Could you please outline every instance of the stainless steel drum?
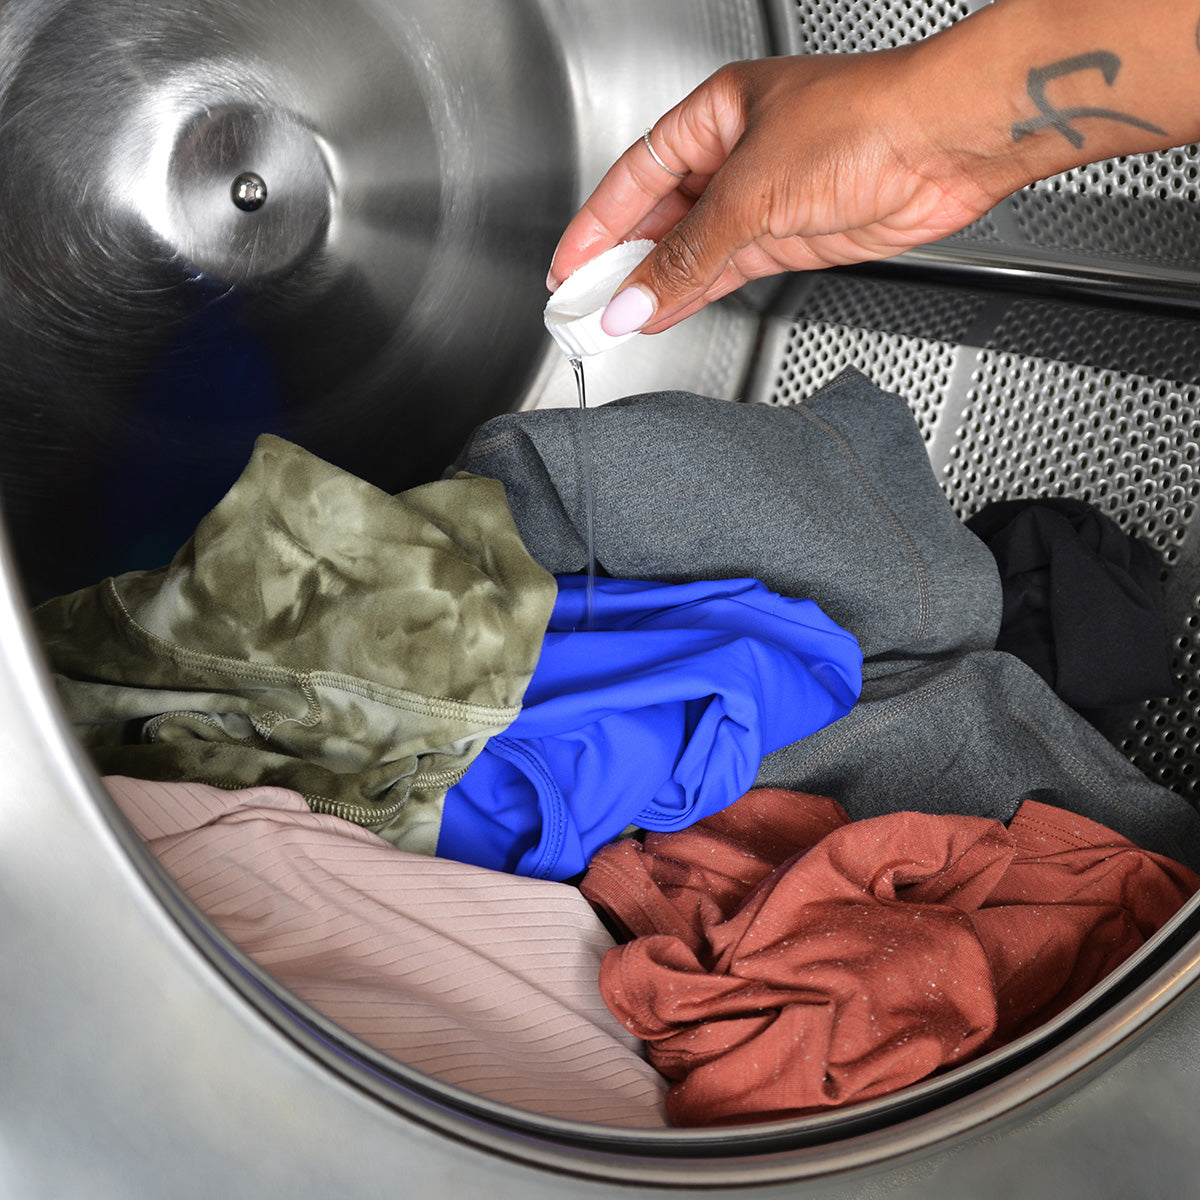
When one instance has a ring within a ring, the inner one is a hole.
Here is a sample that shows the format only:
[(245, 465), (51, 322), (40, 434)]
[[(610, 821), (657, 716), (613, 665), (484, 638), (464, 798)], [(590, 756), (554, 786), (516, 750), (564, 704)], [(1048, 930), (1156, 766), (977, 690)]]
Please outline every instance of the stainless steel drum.
[[(1049, 1025), (983, 1059), (888, 1098), (803, 1120), (736, 1129), (634, 1133), (536, 1117), (462, 1093), (378, 1054), (300, 1003), (218, 934), (179, 893), (113, 808), (63, 720), (24, 615), (27, 601), (168, 557), (243, 466), (254, 434), (271, 429), (390, 489), (438, 475), (476, 422), (509, 407), (573, 402), (568, 370), (540, 327), (548, 256), (567, 217), (619, 151), (721, 61), (770, 53), (869, 49), (927, 35), (979, 4), (922, 0), (215, 0), (0, 0), (0, 484), (7, 536), (0, 538), (0, 957), (0, 1194), (32, 1198), (429, 1196), (590, 1197), (688, 1193), (839, 1198), (1191, 1195), (1200, 1185), (1191, 1118), (1200, 1099), (1200, 921), (1194, 903), (1110, 979)], [(780, 404), (796, 403), (849, 364), (910, 400), (950, 499), (964, 516), (987, 499), (1051, 490), (1092, 500), (1156, 544), (1170, 564), (1180, 696), (1120, 713), (1107, 733), (1154, 778), (1200, 800), (1200, 560), (1194, 527), (1200, 507), (1200, 274), (1192, 149), (1084, 170), (1029, 188), (957, 238), (878, 269), (821, 274), (748, 290), (655, 339), (635, 339), (588, 374), (593, 399), (665, 386)]]
[(391, 490), (437, 475), (473, 423), (513, 405), (543, 345), (538, 324), (548, 257), (576, 190), (575, 137), (563, 57), (538, 6), (518, 0), (440, 0), (400, 4), (358, 0), (219, 0), (201, 5), (102, 0), (13, 0), (5, 4), (0, 88), (0, 360), (6, 365), (2, 466), (10, 526), (29, 587), (38, 594), (162, 554), (230, 484), (257, 430), (273, 429)]

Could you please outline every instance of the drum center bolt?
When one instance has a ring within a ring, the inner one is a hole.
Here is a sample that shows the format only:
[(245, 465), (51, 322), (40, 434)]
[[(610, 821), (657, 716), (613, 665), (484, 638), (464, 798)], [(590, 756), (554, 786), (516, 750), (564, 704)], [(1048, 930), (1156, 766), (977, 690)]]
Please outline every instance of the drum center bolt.
[(231, 197), (235, 206), (243, 212), (255, 212), (266, 203), (268, 193), (265, 181), (256, 173), (247, 171), (240, 174), (235, 178), (231, 186)]

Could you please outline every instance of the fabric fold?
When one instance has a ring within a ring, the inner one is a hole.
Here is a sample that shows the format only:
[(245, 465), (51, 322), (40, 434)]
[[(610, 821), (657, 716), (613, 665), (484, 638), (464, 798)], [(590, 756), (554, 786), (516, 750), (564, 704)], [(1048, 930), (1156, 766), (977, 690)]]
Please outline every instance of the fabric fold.
[(605, 955), (600, 990), (625, 1027), (647, 1041), (650, 1059), (673, 1083), (666, 1103), (673, 1123), (715, 1126), (798, 1115), (884, 1095), (1012, 1040), (1061, 1012), (1140, 947), (1200, 886), (1200, 878), (1179, 863), (1148, 853), (1094, 822), (1032, 800), (1022, 804), (1010, 828), (985, 818), (901, 813), (851, 822), (837, 803), (824, 797), (763, 788), (682, 833), (648, 834), (642, 846), (628, 839), (599, 851), (582, 883), (583, 894), (633, 939)]
[[(859, 641), (864, 656), (862, 697), (848, 716), (767, 755), (755, 785), (835, 795), (855, 819), (905, 810), (1011, 819), (1023, 797), (1037, 796), (1103, 824), (1137, 844), (1200, 868), (1200, 816), (1184, 798), (1149, 780), (1023, 663), (994, 647), (1002, 614), (1000, 573), (989, 549), (958, 518), (938, 483), (917, 423), (906, 403), (849, 369), (802, 403), (787, 407), (722, 401), (676, 392), (627, 397), (589, 413), (598, 561), (609, 574), (667, 582), (752, 576), (782, 595), (809, 598)], [(536, 560), (556, 573), (583, 569), (585, 561), (576, 414), (557, 410), (506, 414), (479, 427), (461, 453), (458, 466), (501, 480), (522, 536)]]
[[(1000, 619), (1000, 588), (995, 562), (982, 543), (959, 522), (936, 481), (920, 432), (904, 400), (875, 388), (860, 372), (846, 371), (803, 404), (789, 407), (729, 402), (676, 391), (625, 397), (588, 413), (593, 499), (596, 562), (610, 576), (667, 582), (752, 577), (782, 595), (810, 599), (858, 639), (866, 659), (881, 671), (890, 657), (914, 658), (993, 646)], [(469, 438), (454, 468), (502, 480), (521, 536), (536, 560), (557, 574), (583, 571), (587, 566), (577, 423), (572, 410), (538, 410), (502, 415), (484, 424)]]
[(149, 782), (110, 776), (102, 781), (120, 809), (191, 900), (242, 950), (303, 1001), (375, 1049), (442, 1081), (491, 1100), (553, 1117), (628, 1128), (663, 1129), (665, 1083), (604, 1005), (596, 985), (602, 956), (614, 943), (576, 888), (530, 880), (397, 850), (366, 829), (310, 810), (299, 794), (275, 786), (224, 791), (204, 784)]
[(269, 783), (296, 789), (315, 807), (375, 829), (400, 846), (433, 852), (440, 824), (442, 798), (487, 741), (515, 718), (538, 655), (556, 591), (553, 578), (530, 558), (513, 525), (500, 484), (468, 477), (426, 485), (393, 497), (277, 437), (263, 435), (238, 480), (167, 567), (123, 575), (37, 607), (33, 621), (75, 730), (102, 771), (163, 780), (198, 780), (229, 787)]
[(1175, 694), (1164, 616), (1163, 559), (1146, 542), (1124, 532), (1114, 521), (1086, 502), (1065, 496), (996, 502), (985, 506), (966, 522), (995, 556), (1003, 586), (1003, 615), (996, 647), (1024, 660), (1073, 708), (1083, 711)]
[(671, 585), (602, 578), (595, 581), (592, 628), (586, 628), (588, 580), (580, 576), (560, 577), (559, 595), (521, 713), (502, 736), (492, 737), (461, 781), (447, 792), (438, 853), (445, 857), (538, 878), (567, 879), (582, 872), (597, 849), (632, 826), (660, 830), (679, 829), (732, 803), (751, 786), (765, 754), (836, 721), (852, 708), (861, 687), (861, 653), (855, 640), (809, 601), (777, 596), (753, 579)]

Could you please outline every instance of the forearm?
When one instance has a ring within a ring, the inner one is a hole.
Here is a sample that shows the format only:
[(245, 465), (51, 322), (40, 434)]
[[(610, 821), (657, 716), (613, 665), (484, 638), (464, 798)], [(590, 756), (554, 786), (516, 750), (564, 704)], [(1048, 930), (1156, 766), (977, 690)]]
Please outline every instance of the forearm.
[(1187, 144), (1200, 139), (1200, 47), (1197, 40), (1200, 0), (999, 0), (911, 50), (908, 62), (911, 91), (908, 99), (926, 123), (926, 139), (959, 160), (945, 168), (981, 171), (988, 189), (998, 198), (1036, 179), (1100, 159)]

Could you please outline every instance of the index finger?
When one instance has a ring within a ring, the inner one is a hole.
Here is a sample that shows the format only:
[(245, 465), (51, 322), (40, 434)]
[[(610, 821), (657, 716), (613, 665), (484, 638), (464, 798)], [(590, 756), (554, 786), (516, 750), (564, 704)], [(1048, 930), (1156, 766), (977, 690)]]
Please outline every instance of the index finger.
[[(599, 184), (568, 225), (559, 242), (552, 259), (549, 282), (560, 282), (596, 255), (630, 237), (636, 229), (640, 237), (649, 235), (642, 223), (686, 181), (671, 174), (656, 162), (643, 138), (638, 138), (608, 170)], [(674, 170), (687, 170), (682, 161)]]

